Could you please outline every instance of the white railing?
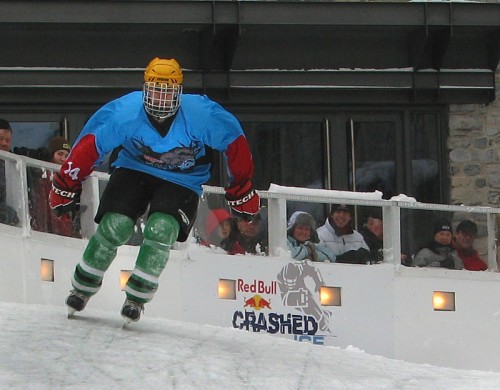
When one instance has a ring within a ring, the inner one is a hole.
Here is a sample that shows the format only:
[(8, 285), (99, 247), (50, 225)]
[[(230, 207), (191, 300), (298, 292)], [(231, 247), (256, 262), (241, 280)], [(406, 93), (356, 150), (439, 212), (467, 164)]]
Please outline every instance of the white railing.
[[(403, 196), (384, 201), (380, 192), (366, 193), (357, 193), (346, 191), (324, 190), (289, 187), (271, 185), (267, 191), (258, 191), (268, 208), (268, 226), (269, 256), (280, 256), (286, 249), (287, 201), (322, 204), (342, 203), (358, 206), (380, 207), (383, 212), (384, 236), (384, 262), (400, 266), (401, 242), (401, 210), (415, 210), (472, 215), (481, 220), (485, 227), (480, 252), (486, 254), (489, 271), (498, 271), (497, 258), (497, 237), (498, 223), (496, 219), (500, 214), (500, 208), (472, 206), (460, 206), (419, 203)], [(33, 233), (30, 222), (28, 202), (29, 197), (28, 168), (40, 168), (49, 175), (58, 169), (58, 165), (0, 151), (0, 159), (5, 162), (6, 203), (16, 211), (20, 222), (14, 227), (22, 229), (23, 236), (28, 237)], [(98, 207), (100, 195), (109, 178), (108, 173), (94, 172), (84, 183), (82, 198), (81, 225), (82, 238), (88, 238), (95, 232), (96, 226), (93, 219)], [(225, 190), (220, 187), (204, 186), (204, 193), (222, 197)]]

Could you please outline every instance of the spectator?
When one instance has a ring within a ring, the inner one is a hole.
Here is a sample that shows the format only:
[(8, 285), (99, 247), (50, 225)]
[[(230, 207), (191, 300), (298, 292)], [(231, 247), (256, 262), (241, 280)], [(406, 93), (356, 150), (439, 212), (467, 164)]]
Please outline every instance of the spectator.
[(206, 219), (205, 226), (206, 240), (202, 240), (201, 244), (208, 246), (214, 245), (223, 249), (231, 255), (238, 254), (244, 254), (245, 252), (244, 248), (240, 245), (236, 238), (237, 232), (236, 224), (231, 215), (226, 209), (220, 208), (218, 209), (210, 210), (210, 211)]
[(336, 257), (336, 263), (342, 263), (367, 264), (374, 263), (375, 260), (361, 234), (353, 229), (352, 224), (352, 212), (350, 207), (345, 204), (337, 204), (332, 206), (330, 213), (323, 226), (319, 227), (317, 231), (321, 243), (331, 250)]
[(443, 220), (445, 221), (437, 221), (435, 224), (433, 241), (426, 247), (419, 250), (414, 259), (414, 265), (420, 267), (438, 267), (452, 269), (463, 269), (463, 263), (457, 253), (452, 246), (452, 228), (450, 222)]
[(57, 136), (50, 139), (48, 143), (47, 147), (49, 154), (50, 161), (57, 164), (62, 165), (67, 158), (70, 152), (71, 148), (69, 142), (63, 137), (59, 137)]
[(365, 223), (360, 231), (360, 232), (363, 237), (365, 242), (368, 246), (371, 253), (376, 262), (379, 263), (383, 261), (383, 223), (382, 210), (379, 208), (372, 208), (369, 212)]
[(237, 228), (236, 241), (240, 244), (243, 249), (242, 253), (259, 254), (267, 254), (268, 249), (267, 240), (267, 207), (262, 207), (251, 221), (234, 215), (234, 219)]
[[(48, 202), (48, 198), (52, 185), (50, 177), (46, 171), (35, 168), (29, 168), (28, 175), (30, 180), (29, 193), (29, 208), (31, 219), (31, 226), (33, 230), (55, 234), (70, 237), (81, 237), (79, 230), (79, 220), (64, 220), (57, 217), (52, 211)], [(62, 137), (54, 137), (49, 140), (47, 148), (49, 161), (57, 164), (62, 165), (68, 156), (71, 149), (68, 141)]]
[(469, 220), (463, 220), (458, 225), (455, 232), (454, 239), (452, 242), (452, 246), (456, 251), (463, 262), (464, 268), (465, 270), (476, 271), (483, 271), (488, 269), (487, 265), (480, 257), (477, 251), (473, 247), (474, 242), (478, 231), (476, 223)]
[(10, 124), (7, 120), (3, 119), (0, 119), (0, 150), (7, 151), (5, 152), (10, 152), (11, 150), (12, 138), (12, 130)]
[[(0, 223), (2, 223), (14, 226), (19, 222), (16, 211), (6, 203), (6, 195), (5, 160), (0, 159)], [(11, 152), (12, 136), (12, 129), (9, 122), (4, 119), (0, 119), (0, 150), (8, 152)]]
[(324, 245), (319, 244), (319, 239), (316, 230), (316, 224), (313, 218), (309, 213), (301, 211), (295, 211), (289, 219), (287, 230), (288, 247), (293, 258), (297, 260), (302, 260), (309, 259), (313, 261), (335, 261), (335, 254)]
[[(365, 223), (360, 231), (366, 243), (370, 249), (370, 251), (376, 263), (384, 262), (383, 261), (384, 254), (383, 253), (384, 246), (383, 241), (383, 218), (382, 209), (377, 207), (378, 208), (371, 208), (367, 214), (367, 218)], [(407, 266), (408, 262), (409, 256), (403, 253), (401, 255), (401, 263)]]

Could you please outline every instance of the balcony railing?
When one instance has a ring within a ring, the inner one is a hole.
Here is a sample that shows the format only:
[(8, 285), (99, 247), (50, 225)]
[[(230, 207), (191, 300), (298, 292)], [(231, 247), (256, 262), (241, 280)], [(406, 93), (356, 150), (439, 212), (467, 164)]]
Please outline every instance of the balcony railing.
[[(436, 217), (446, 217), (454, 226), (464, 219), (474, 220), (479, 228), (475, 246), (491, 271), (498, 271), (498, 255), (497, 244), (500, 216), (500, 208), (419, 203), (405, 196), (401, 196), (385, 201), (380, 192), (362, 193), (344, 191), (309, 189), (271, 185), (267, 191), (259, 191), (266, 212), (262, 222), (266, 245), (258, 250), (260, 254), (280, 257), (289, 255), (287, 251), (287, 219), (293, 211), (302, 210), (310, 212), (316, 220), (318, 226), (324, 223), (330, 204), (343, 203), (352, 205), (355, 211), (354, 220), (362, 224), (364, 212), (369, 208), (381, 208), (383, 217), (383, 261), (399, 266), (401, 262), (401, 254), (414, 255), (419, 246), (431, 235), (432, 223)], [(0, 216), (4, 225), (10, 225), (25, 237), (30, 237), (48, 233), (67, 236), (73, 239), (87, 239), (94, 233), (97, 226), (93, 220), (99, 204), (99, 198), (109, 179), (108, 173), (95, 172), (84, 181), (80, 214), (71, 224), (71, 228), (63, 231), (54, 227), (47, 221), (53, 217), (46, 198), (53, 173), (59, 169), (58, 165), (6, 152), (0, 151), (0, 162), (4, 168), (0, 173), (0, 202), (4, 196), (5, 202), (0, 203)], [(224, 199), (224, 189), (220, 187), (204, 186), (204, 193), (201, 199), (196, 223), (192, 233), (193, 238), (200, 240), (207, 238), (204, 231), (207, 213), (214, 208), (227, 208)], [(141, 241), (141, 224), (145, 221), (139, 221), (136, 227), (137, 231), (129, 245), (138, 245)]]

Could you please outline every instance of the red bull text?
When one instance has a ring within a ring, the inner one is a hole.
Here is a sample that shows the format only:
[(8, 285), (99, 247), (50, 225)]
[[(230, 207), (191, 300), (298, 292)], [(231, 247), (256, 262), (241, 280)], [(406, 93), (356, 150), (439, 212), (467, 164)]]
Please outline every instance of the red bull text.
[(277, 294), (277, 281), (271, 281), (267, 285), (265, 281), (259, 280), (254, 279), (251, 283), (247, 283), (242, 279), (237, 279), (237, 292), (241, 292), (259, 294), (264, 294), (273, 295)]

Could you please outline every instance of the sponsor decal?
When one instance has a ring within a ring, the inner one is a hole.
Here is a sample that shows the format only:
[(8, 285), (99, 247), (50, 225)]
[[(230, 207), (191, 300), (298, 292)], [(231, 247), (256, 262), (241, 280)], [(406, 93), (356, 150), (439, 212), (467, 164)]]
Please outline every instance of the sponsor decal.
[(323, 345), (325, 337), (317, 332), (329, 333), (331, 312), (323, 309), (319, 302), (319, 295), (320, 287), (324, 284), (321, 274), (310, 260), (292, 262), (284, 266), (273, 281), (237, 279), (236, 293), (242, 295), (243, 305), (242, 309), (234, 312), (232, 319), (232, 326), (237, 329), (258, 332), (262, 331), (273, 334), (289, 334), (294, 336), (294, 340), (301, 342), (309, 342), (314, 344)]
[(260, 296), (260, 295), (257, 294), (252, 297), (248, 299), (244, 299), (244, 307), (250, 307), (256, 310), (259, 310), (264, 308), (271, 309), (270, 302), (270, 300), (268, 301)]

